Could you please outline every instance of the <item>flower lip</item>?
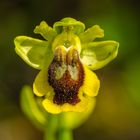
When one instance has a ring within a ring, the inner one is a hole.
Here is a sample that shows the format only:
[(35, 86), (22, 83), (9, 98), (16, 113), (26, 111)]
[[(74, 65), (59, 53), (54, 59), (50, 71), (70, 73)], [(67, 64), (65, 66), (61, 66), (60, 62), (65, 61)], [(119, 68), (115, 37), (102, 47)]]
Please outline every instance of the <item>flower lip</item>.
[(48, 72), (48, 80), (49, 84), (53, 87), (55, 94), (54, 99), (53, 97), (53, 102), (59, 105), (63, 105), (64, 103), (68, 103), (72, 105), (74, 105), (81, 101), (80, 100), (78, 96), (78, 92), (80, 87), (82, 86), (84, 77), (84, 72), (82, 64), (81, 64), (77, 50), (72, 49), (65, 53), (65, 52), (60, 49), (58, 49), (55, 53), (55, 55), (53, 60), (49, 67)]

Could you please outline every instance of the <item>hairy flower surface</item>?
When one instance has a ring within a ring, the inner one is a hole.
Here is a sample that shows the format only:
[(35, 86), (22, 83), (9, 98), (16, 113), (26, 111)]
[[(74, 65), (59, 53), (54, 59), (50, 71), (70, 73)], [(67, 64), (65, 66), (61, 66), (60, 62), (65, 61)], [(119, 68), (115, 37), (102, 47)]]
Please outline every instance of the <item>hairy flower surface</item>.
[(34, 38), (23, 36), (19, 36), (15, 38), (15, 49), (18, 55), (27, 63), (31, 66), (35, 68), (41, 70), (35, 79), (33, 86), (33, 90), (36, 96), (43, 97), (42, 103), (45, 109), (49, 112), (55, 114), (71, 111), (72, 112), (81, 112), (89, 110), (93, 101), (95, 103), (94, 97), (98, 94), (100, 83), (96, 75), (92, 70), (96, 70), (101, 68), (107, 64), (117, 56), (118, 49), (119, 43), (115, 41), (95, 41), (96, 38), (101, 38), (105, 35), (103, 31), (97, 24), (86, 30), (85, 31), (85, 26), (83, 23), (72, 18), (65, 18), (55, 23), (54, 24), (52, 29), (45, 21), (42, 21), (39, 26), (36, 26), (34, 32), (43, 36), (45, 40), (34, 39)]

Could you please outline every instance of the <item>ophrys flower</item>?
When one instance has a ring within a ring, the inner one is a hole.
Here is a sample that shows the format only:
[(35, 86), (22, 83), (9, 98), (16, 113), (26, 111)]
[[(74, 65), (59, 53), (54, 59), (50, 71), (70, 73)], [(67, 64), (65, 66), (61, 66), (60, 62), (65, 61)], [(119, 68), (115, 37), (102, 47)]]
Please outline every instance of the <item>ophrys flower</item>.
[(32, 67), (36, 68), (41, 70), (37, 76), (33, 85), (33, 90), (36, 95), (40, 97), (44, 97), (42, 103), (44, 107), (48, 112), (56, 114), (62, 112), (72, 111), (77, 112), (87, 111), (89, 107), (94, 98), (98, 93), (99, 88), (100, 84), (98, 79), (95, 73), (90, 70), (95, 70), (101, 68), (115, 58), (117, 54), (119, 44), (115, 41), (102, 41), (96, 42), (95, 39), (98, 38), (103, 38), (104, 34), (103, 30), (97, 25), (95, 25), (85, 31), (85, 26), (83, 23), (72, 18), (65, 18), (60, 21), (56, 22), (53, 26), (53, 28), (47, 25), (45, 21), (42, 21), (40, 25), (35, 28), (34, 32), (42, 35), (47, 41), (36, 39), (30, 37), (22, 36), (16, 37), (15, 41), (16, 51), (19, 56)]

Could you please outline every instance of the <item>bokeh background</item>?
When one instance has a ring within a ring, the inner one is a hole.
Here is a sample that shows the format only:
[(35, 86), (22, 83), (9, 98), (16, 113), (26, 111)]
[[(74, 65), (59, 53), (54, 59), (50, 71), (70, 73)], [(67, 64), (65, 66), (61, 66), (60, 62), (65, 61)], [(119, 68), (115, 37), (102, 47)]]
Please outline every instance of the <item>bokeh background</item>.
[(140, 32), (140, 2), (135, 0), (60, 0), (0, 0), (0, 140), (41, 140), (43, 136), (43, 133), (33, 126), (21, 111), (19, 98), (20, 90), (24, 84), (32, 85), (35, 76), (38, 72), (27, 65), (18, 57), (14, 51), (13, 39), (19, 35), (25, 35), (35, 37), (40, 37), (32, 33), (34, 28), (38, 24), (43, 20), (46, 20), (49, 25), (53, 25), (54, 22), (68, 16), (75, 18), (85, 23), (87, 27), (89, 27), (95, 24), (99, 24), (105, 31), (105, 36), (104, 40), (108, 39), (112, 39), (120, 42), (119, 53), (117, 58), (103, 69), (96, 71), (98, 76), (101, 81), (101, 86), (99, 94), (97, 97), (97, 104), (95, 110), (86, 123), (74, 131), (74, 136), (75, 140), (140, 140), (140, 38), (139, 40)]

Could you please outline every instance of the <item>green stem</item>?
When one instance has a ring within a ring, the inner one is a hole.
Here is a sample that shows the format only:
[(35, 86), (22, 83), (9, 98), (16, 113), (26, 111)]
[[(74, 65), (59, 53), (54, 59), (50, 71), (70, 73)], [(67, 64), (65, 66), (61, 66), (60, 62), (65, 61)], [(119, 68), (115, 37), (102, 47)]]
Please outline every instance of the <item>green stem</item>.
[(46, 129), (44, 131), (44, 140), (73, 140), (73, 137), (72, 130), (66, 127), (63, 121), (64, 117), (63, 119), (63, 114), (59, 114), (61, 115), (49, 115), (48, 120), (48, 124), (47, 122)]
[(62, 112), (59, 116), (58, 121), (58, 140), (73, 140), (73, 137), (72, 130), (65, 125), (67, 124), (64, 124), (64, 115)]
[(50, 114), (46, 128), (44, 132), (44, 140), (56, 140), (56, 136), (57, 122), (57, 116), (51, 115)]
[(67, 129), (62, 128), (64, 129), (59, 129), (58, 136), (58, 140), (73, 140), (73, 135), (71, 130)]

